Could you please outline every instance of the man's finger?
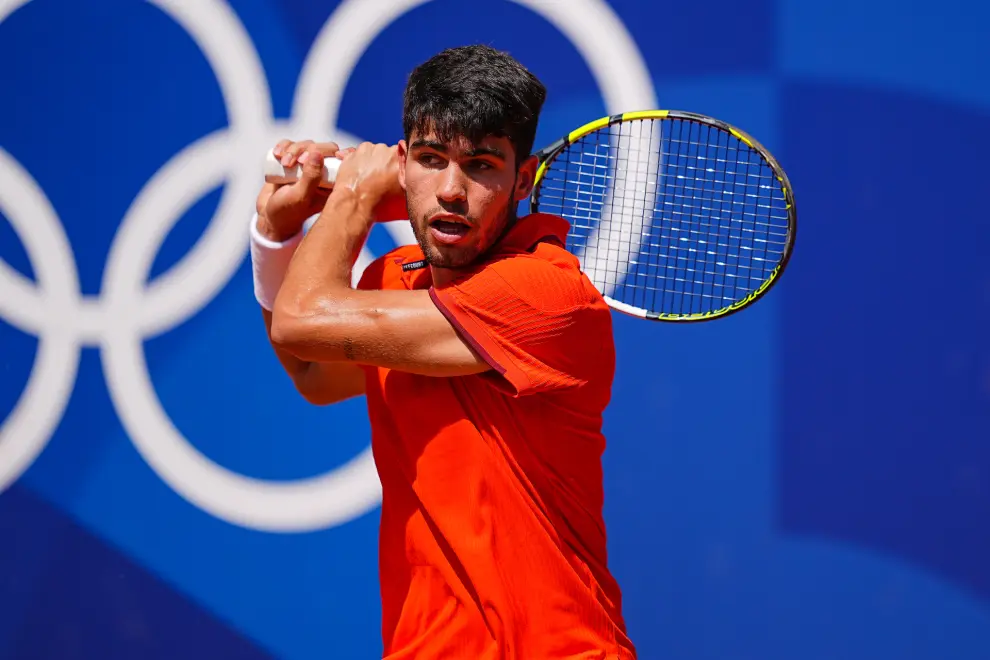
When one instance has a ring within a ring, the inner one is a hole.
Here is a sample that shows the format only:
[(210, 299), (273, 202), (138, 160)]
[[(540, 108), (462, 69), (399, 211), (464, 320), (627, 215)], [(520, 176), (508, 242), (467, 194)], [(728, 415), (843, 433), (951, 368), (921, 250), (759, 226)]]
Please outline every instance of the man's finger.
[(283, 151), (280, 163), (285, 167), (294, 167), (298, 162), (298, 157), (312, 145), (314, 141), (309, 140), (305, 141), (295, 142), (288, 145)]
[(287, 147), (292, 144), (292, 140), (284, 139), (278, 142), (273, 149), (273, 155), (280, 160), (284, 152)]
[(325, 143), (314, 143), (313, 146), (319, 150), (323, 158), (328, 158), (336, 155), (341, 150), (338, 144), (334, 142), (327, 142)]
[(304, 194), (309, 195), (318, 187), (321, 179), (324, 167), (324, 153), (319, 147), (314, 145), (307, 149), (299, 158), (299, 162), (302, 166), (302, 175), (298, 185), (302, 188)]

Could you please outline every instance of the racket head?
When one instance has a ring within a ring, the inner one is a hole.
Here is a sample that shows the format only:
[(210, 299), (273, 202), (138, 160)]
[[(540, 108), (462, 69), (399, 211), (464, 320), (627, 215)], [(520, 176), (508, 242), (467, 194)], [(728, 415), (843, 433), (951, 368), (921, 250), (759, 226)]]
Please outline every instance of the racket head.
[(792, 187), (782, 167), (769, 151), (747, 133), (722, 121), (696, 113), (667, 110), (651, 110), (608, 116), (586, 124), (536, 154), (541, 159), (531, 199), (531, 210), (561, 216), (571, 223), (566, 246), (579, 258), (582, 268), (613, 309), (641, 318), (672, 322), (699, 322), (725, 317), (757, 303), (780, 279), (793, 252), (797, 217)]

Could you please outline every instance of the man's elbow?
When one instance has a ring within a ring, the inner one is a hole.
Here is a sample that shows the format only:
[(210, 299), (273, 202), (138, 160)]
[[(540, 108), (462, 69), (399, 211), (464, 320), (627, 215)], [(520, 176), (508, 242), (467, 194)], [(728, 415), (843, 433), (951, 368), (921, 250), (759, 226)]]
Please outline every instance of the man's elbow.
[(310, 359), (302, 355), (312, 342), (314, 331), (313, 314), (301, 306), (291, 306), (277, 301), (272, 316), (270, 331), (271, 342), (279, 349), (294, 355), (300, 359)]
[(299, 315), (295, 310), (287, 309), (287, 306), (277, 301), (273, 309), (269, 333), (272, 344), (282, 350), (293, 353), (292, 348), (299, 343), (304, 331)]
[(300, 360), (311, 361), (331, 361), (339, 359), (337, 347), (341, 342), (338, 338), (342, 331), (338, 316), (331, 311), (306, 305), (297, 306), (281, 305), (276, 303), (272, 316), (270, 333), (271, 341), (275, 347), (293, 355)]

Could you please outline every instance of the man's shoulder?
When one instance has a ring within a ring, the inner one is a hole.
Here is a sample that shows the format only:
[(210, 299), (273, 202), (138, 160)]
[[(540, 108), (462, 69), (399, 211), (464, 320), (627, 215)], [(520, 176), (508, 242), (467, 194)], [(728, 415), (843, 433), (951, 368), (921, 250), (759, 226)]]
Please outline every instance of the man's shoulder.
[(577, 266), (559, 258), (550, 250), (540, 248), (531, 253), (513, 253), (497, 255), (485, 263), (474, 277), (494, 288), (504, 289), (538, 307), (546, 309), (578, 306), (597, 303), (600, 295)]
[(410, 244), (397, 247), (380, 256), (367, 265), (357, 288), (369, 289), (408, 288), (403, 285), (404, 274), (420, 269), (425, 266), (421, 249), (415, 244)]
[(542, 308), (554, 308), (605, 305), (601, 294), (582, 271), (579, 259), (566, 248), (566, 222), (556, 217), (543, 214), (539, 217), (529, 216), (520, 220), (520, 224), (527, 223), (529, 227), (523, 227), (479, 266), (479, 274), (485, 273), (488, 279), (496, 280), (533, 304)]

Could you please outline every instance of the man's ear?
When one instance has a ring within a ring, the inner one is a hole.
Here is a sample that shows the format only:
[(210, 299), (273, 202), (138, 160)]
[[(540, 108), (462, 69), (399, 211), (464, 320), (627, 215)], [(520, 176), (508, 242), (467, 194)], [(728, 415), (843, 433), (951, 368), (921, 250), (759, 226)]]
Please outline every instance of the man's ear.
[(398, 142), (397, 147), (398, 173), (399, 184), (404, 191), (406, 189), (405, 180), (406, 160), (408, 153), (407, 142), (403, 139)]
[(540, 162), (536, 156), (531, 156), (519, 167), (514, 194), (514, 201), (518, 203), (526, 199), (531, 193), (534, 186), (536, 173)]

